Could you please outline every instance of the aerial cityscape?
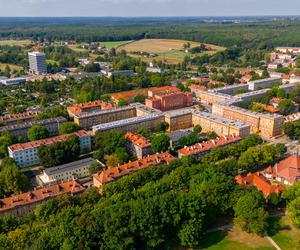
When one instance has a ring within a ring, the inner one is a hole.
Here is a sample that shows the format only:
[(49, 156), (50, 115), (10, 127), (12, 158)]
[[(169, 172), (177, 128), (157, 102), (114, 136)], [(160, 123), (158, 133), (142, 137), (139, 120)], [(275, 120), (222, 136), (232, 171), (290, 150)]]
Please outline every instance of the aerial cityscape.
[(175, 249), (240, 250), (263, 249), (287, 250), (300, 249), (300, 27), (299, 4), (296, 0), (279, 1), (233, 0), (229, 5), (219, 0), (205, 1), (188, 0), (184, 1), (156, 0), (74, 1), (4, 0), (0, 12), (0, 249), (24, 250), (35, 249)]

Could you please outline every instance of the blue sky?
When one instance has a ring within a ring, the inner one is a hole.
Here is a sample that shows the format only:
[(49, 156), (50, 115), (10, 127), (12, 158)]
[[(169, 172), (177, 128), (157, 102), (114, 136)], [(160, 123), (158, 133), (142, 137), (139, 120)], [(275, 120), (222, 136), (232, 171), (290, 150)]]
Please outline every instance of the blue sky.
[(220, 16), (233, 15), (237, 16), (250, 15), (300, 15), (300, 0), (0, 0), (0, 16)]

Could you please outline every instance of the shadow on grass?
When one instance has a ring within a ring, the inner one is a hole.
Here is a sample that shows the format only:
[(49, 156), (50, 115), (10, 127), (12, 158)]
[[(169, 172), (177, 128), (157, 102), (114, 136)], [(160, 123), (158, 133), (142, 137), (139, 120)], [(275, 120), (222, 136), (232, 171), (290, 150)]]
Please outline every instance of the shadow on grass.
[(281, 219), (283, 217), (270, 217), (268, 220), (268, 224), (269, 224), (267, 232), (270, 237), (271, 235), (271, 237), (275, 235), (281, 230), (291, 230), (291, 227), (288, 225), (283, 223)]
[(214, 231), (216, 232), (212, 232), (205, 235), (203, 237), (200, 241), (199, 248), (201, 249), (205, 249), (217, 244), (223, 240), (226, 236), (227, 235), (227, 231)]

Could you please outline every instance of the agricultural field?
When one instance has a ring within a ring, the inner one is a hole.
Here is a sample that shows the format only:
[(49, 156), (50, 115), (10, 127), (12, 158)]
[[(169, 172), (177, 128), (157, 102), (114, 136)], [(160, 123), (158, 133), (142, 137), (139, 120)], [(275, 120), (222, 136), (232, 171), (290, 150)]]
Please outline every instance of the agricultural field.
[[(161, 61), (172, 64), (181, 63), (185, 56), (195, 57), (205, 53), (210, 55), (215, 53), (219, 51), (225, 50), (226, 48), (214, 45), (206, 44), (213, 50), (204, 52), (196, 54), (186, 53), (185, 52), (183, 47), (185, 43), (190, 43), (191, 47), (192, 48), (196, 47), (200, 45), (200, 43), (196, 42), (181, 40), (159, 39), (144, 39), (142, 40), (134, 41), (118, 47), (118, 51), (123, 49), (127, 51), (130, 56), (137, 58), (142, 58), (144, 61), (149, 62), (153, 61), (154, 59), (157, 61)], [(158, 56), (152, 57), (144, 57), (132, 52), (144, 52), (154, 54)]]
[(32, 44), (32, 41), (28, 39), (24, 40), (16, 40), (10, 39), (8, 40), (0, 40), (0, 46), (3, 45), (19, 46), (24, 46)]
[(115, 41), (111, 42), (101, 42), (100, 44), (105, 46), (107, 48), (116, 48), (127, 44), (131, 41)]
[(23, 69), (23, 67), (17, 65), (11, 64), (6, 64), (0, 63), (0, 70), (5, 70), (6, 66), (10, 66), (8, 67), (12, 70), (19, 71)]

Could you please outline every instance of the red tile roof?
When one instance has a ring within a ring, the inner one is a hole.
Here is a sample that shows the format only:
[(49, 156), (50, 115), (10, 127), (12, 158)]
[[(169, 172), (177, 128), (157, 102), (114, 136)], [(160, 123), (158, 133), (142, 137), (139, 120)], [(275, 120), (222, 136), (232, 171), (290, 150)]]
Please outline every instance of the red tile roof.
[(0, 200), (0, 213), (8, 211), (8, 210), (23, 206), (29, 205), (35, 203), (40, 202), (47, 199), (51, 197), (54, 197), (65, 194), (76, 194), (84, 191), (85, 189), (79, 182), (75, 181), (66, 181), (68, 182), (63, 182), (59, 184), (54, 185), (44, 188), (34, 190), (30, 192), (20, 194), (5, 198)]
[(187, 146), (177, 151), (179, 153), (182, 155), (186, 156), (191, 155), (195, 155), (201, 153), (205, 153), (203, 152), (209, 151), (214, 148), (227, 145), (238, 141), (241, 140), (241, 137), (234, 135), (229, 135), (231, 136), (218, 137), (214, 140), (206, 141), (207, 142), (198, 143), (192, 146)]
[(73, 114), (74, 115), (79, 114), (83, 112), (87, 109), (99, 107), (99, 108), (104, 110), (105, 109), (110, 109), (114, 108), (114, 105), (112, 104), (101, 101), (94, 101), (90, 102), (82, 103), (71, 106), (70, 106), (67, 108), (68, 112)]
[(124, 176), (142, 169), (144, 169), (161, 164), (167, 164), (176, 159), (176, 158), (167, 152), (164, 153), (156, 154), (131, 162), (131, 161), (120, 166), (112, 168), (107, 169), (94, 175), (94, 179), (95, 177), (99, 183), (104, 184), (115, 181), (115, 180)]
[(43, 145), (47, 145), (53, 143), (61, 141), (66, 141), (69, 136), (74, 135), (78, 137), (82, 137), (89, 136), (90, 134), (90, 133), (84, 130), (80, 130), (80, 131), (75, 132), (72, 134), (62, 135), (54, 137), (38, 140), (30, 142), (14, 144), (9, 146), (8, 148), (13, 152), (21, 151), (26, 149), (39, 147)]
[(137, 145), (142, 148), (150, 147), (151, 145), (150, 141), (143, 136), (139, 134), (131, 132), (127, 132), (125, 136), (125, 138), (126, 140), (131, 142)]
[(283, 178), (289, 182), (291, 184), (295, 183), (298, 180), (300, 180), (300, 157), (297, 155), (293, 155), (281, 161), (278, 164), (277, 163), (273, 169), (276, 176)]
[(199, 90), (206, 91), (208, 88), (205, 86), (194, 84), (193, 84), (188, 87), (192, 90), (194, 89), (195, 90)]
[(17, 114), (12, 114), (1, 116), (0, 117), (0, 121), (3, 122), (8, 122), (20, 120), (24, 119), (28, 119), (32, 118), (36, 116), (40, 113), (42, 113), (39, 111), (31, 111), (29, 112)]
[(277, 194), (281, 193), (284, 189), (284, 187), (283, 186), (273, 185), (268, 182), (265, 178), (265, 177), (258, 173), (249, 173), (247, 176), (243, 177), (239, 175), (235, 179), (238, 185), (251, 185), (256, 187), (258, 191), (260, 191), (263, 193), (264, 197), (268, 197), (271, 193), (277, 193)]

